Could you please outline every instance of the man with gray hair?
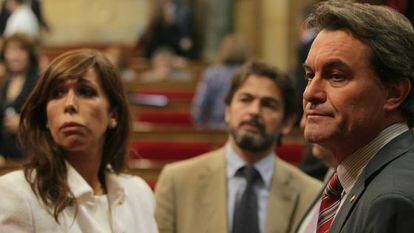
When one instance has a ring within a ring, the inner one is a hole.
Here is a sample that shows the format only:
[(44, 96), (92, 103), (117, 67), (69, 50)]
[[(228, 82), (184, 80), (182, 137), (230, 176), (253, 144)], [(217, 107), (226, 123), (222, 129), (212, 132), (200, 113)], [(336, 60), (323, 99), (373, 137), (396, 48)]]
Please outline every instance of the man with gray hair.
[(329, 150), (333, 153), (337, 163), (336, 171), (326, 188), (322, 197), (317, 228), (316, 232), (344, 232), (348, 233), (383, 232), (413, 232), (414, 205), (414, 135), (410, 129), (414, 124), (413, 84), (414, 78), (414, 30), (411, 24), (404, 16), (389, 8), (345, 1), (328, 1), (320, 4), (315, 12), (308, 20), (309, 26), (318, 28), (319, 32), (312, 46), (304, 65), (306, 77), (308, 81), (303, 97), (306, 121), (304, 135), (309, 142), (315, 143)]

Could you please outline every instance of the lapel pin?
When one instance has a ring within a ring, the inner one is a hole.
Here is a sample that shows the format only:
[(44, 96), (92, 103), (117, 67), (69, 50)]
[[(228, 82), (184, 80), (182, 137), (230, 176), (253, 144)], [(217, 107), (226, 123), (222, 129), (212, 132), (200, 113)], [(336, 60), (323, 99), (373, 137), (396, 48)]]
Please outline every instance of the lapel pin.
[(354, 193), (351, 197), (349, 202), (351, 203), (354, 202), (354, 201), (356, 197), (356, 196)]

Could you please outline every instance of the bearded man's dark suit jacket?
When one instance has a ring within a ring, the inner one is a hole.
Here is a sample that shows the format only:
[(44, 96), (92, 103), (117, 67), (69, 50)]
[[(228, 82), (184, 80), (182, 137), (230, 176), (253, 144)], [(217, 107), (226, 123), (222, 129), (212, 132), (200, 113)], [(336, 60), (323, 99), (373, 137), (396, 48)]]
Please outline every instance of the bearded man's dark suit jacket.
[(329, 233), (403, 233), (414, 232), (414, 137), (412, 131), (409, 130), (391, 141), (378, 152), (367, 165), (359, 177), (336, 216)]

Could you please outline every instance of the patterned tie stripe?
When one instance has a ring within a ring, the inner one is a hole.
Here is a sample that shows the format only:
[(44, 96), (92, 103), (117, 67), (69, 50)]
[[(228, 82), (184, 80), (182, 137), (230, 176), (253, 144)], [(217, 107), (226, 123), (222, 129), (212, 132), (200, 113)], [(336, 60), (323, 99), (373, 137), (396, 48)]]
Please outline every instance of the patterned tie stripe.
[(338, 208), (340, 204), (341, 196), (343, 189), (339, 181), (337, 174), (335, 173), (331, 178), (322, 195), (321, 205), (320, 209), (317, 229), (317, 233), (324, 233), (328, 232), (333, 221)]

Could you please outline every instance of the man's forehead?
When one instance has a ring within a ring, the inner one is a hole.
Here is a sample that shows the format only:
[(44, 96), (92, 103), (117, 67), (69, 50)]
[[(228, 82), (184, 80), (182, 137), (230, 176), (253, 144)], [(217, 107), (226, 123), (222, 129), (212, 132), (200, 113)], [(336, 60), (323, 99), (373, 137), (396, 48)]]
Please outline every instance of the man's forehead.
[(330, 65), (337, 65), (346, 64), (350, 66), (355, 63), (363, 63), (364, 61), (369, 62), (369, 49), (367, 45), (360, 40), (353, 36), (349, 31), (341, 30), (322, 30), (315, 39), (312, 45), (305, 63), (306, 67), (316, 67), (325, 65), (327, 62)]
[(241, 85), (238, 89), (235, 94), (238, 95), (249, 95), (262, 98), (266, 98), (279, 99), (281, 98), (281, 92), (280, 88), (273, 80), (268, 77), (264, 76), (251, 75), (247, 77), (247, 78)]

